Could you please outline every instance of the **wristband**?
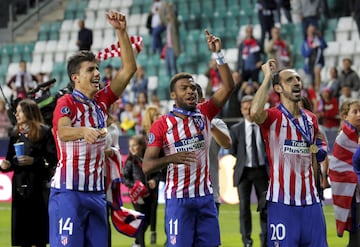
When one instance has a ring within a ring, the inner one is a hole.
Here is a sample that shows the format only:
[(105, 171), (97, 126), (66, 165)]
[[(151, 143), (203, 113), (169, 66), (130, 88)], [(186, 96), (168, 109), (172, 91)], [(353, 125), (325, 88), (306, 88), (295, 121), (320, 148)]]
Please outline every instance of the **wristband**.
[(224, 65), (225, 63), (224, 53), (221, 51), (217, 52), (214, 52), (213, 55), (214, 59), (215, 58), (217, 64), (220, 65)]

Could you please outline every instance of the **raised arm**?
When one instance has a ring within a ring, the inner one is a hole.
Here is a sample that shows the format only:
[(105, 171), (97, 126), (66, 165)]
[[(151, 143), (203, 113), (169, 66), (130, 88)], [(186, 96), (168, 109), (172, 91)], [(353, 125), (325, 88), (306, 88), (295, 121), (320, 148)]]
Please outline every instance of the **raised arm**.
[(218, 70), (219, 70), (222, 82), (222, 85), (211, 97), (215, 105), (216, 105), (221, 108), (223, 107), (230, 96), (234, 88), (234, 83), (231, 72), (227, 63), (225, 63), (224, 59), (224, 55), (221, 50), (222, 49), (221, 42), (220, 38), (217, 37), (209, 33), (208, 30), (205, 30), (207, 41), (208, 46), (211, 51), (215, 54), (217, 65), (218, 63)]
[(265, 105), (268, 99), (268, 89), (269, 91), (271, 85), (272, 71), (276, 68), (275, 61), (274, 59), (269, 59), (266, 63), (262, 65), (262, 70), (264, 74), (264, 78), (253, 99), (250, 112), (250, 116), (252, 120), (258, 124), (262, 124), (266, 119), (268, 115), (264, 108)]
[(121, 49), (122, 67), (117, 73), (114, 78), (110, 86), (115, 95), (120, 96), (123, 92), (128, 84), (130, 80), (136, 71), (137, 68), (135, 59), (131, 44), (126, 29), (127, 25), (125, 16), (119, 12), (113, 11), (109, 11), (106, 15), (108, 21), (113, 27), (117, 35), (120, 45)]

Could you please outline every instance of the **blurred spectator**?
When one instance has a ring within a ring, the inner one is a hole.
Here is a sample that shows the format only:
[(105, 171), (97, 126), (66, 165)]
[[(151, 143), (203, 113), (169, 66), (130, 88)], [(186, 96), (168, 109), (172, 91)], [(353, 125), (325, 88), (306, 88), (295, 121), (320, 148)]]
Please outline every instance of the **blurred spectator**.
[(117, 101), (112, 104), (109, 110), (109, 115), (111, 115), (111, 117), (115, 120), (110, 122), (118, 121), (117, 122), (121, 121), (120, 120), (120, 116), (121, 112), (123, 109), (121, 109), (121, 99), (118, 99)]
[(76, 43), (79, 48), (79, 50), (91, 50), (91, 48), (93, 41), (93, 35), (92, 30), (89, 29), (85, 27), (85, 25), (84, 20), (79, 20), (78, 23), (79, 29), (78, 34), (78, 38), (77, 43)]
[(236, 69), (242, 74), (243, 81), (248, 81), (250, 80), (254, 82), (258, 82), (259, 78), (259, 73), (261, 65), (262, 65), (261, 54), (262, 49), (260, 43), (254, 38), (253, 33), (253, 28), (250, 24), (246, 28), (246, 36), (244, 40), (240, 44), (238, 50), (238, 56), (237, 65)]
[(270, 88), (268, 92), (268, 98), (267, 105), (265, 105), (265, 107), (270, 108), (275, 106), (279, 104), (280, 103), (280, 99), (279, 94), (274, 91), (273, 88)]
[[(34, 96), (35, 100), (40, 99), (46, 98), (50, 96), (50, 89), (53, 84), (50, 85), (45, 87), (41, 87), (35, 94)], [(41, 72), (40, 72), (36, 74), (37, 82), (35, 86), (35, 88), (40, 84), (41, 84), (49, 80), (49, 78), (48, 74)]]
[(281, 69), (285, 67), (292, 67), (292, 60), (291, 51), (289, 46), (286, 41), (281, 38), (280, 33), (280, 28), (276, 27), (273, 27), (271, 31), (272, 35), (272, 37), (265, 45), (265, 51), (269, 58), (275, 59), (277, 63), (277, 68)]
[(283, 11), (288, 23), (292, 23), (291, 6), (290, 0), (275, 0), (276, 2), (277, 7), (275, 15), (275, 25), (281, 25), (281, 10), (283, 10)]
[(257, 0), (256, 7), (258, 11), (258, 16), (261, 27), (261, 38), (260, 42), (263, 49), (266, 37), (266, 33), (268, 35), (268, 39), (272, 38), (271, 30), (274, 26), (275, 22), (274, 17), (277, 7), (275, 0)]
[(145, 26), (146, 24), (146, 27), (148, 30), (149, 35), (153, 34), (152, 33), (152, 26), (151, 28), (152, 20), (152, 13), (151, 8), (147, 16), (146, 22)]
[(113, 66), (110, 64), (108, 64), (104, 69), (104, 74), (101, 79), (102, 82), (100, 86), (101, 86), (101, 88), (105, 87), (105, 86), (110, 84), (113, 78)]
[(349, 1), (350, 7), (348, 8), (352, 11), (352, 15), (357, 26), (359, 36), (360, 38), (360, 0), (351, 0)]
[(325, 48), (327, 48), (327, 44), (314, 25), (310, 24), (307, 30), (307, 37), (304, 41), (302, 45), (302, 54), (305, 59), (304, 65), (304, 69), (309, 78), (311, 83), (314, 87), (315, 91), (318, 92), (320, 87), (321, 79), (321, 70), (325, 63), (324, 59), (324, 55), (323, 53)]
[(132, 77), (131, 88), (131, 94), (130, 101), (134, 103), (137, 99), (140, 93), (144, 93), (147, 94), (148, 92), (148, 78), (145, 73), (145, 71), (142, 65), (138, 64), (137, 66), (137, 70), (133, 78)]
[[(52, 124), (53, 112), (55, 108), (56, 102), (52, 96), (50, 90), (50, 88), (54, 85), (52, 84), (45, 87), (40, 87), (40, 88), (32, 97), (38, 105), (40, 109), (45, 122), (48, 126), (52, 126)], [(48, 76), (46, 73), (40, 72), (36, 75), (38, 82), (35, 88), (37, 88), (39, 84), (43, 83), (49, 80)]]
[(123, 110), (120, 114), (120, 125), (122, 132), (128, 134), (126, 135), (131, 135), (135, 134), (135, 126), (137, 122), (137, 120), (134, 116), (133, 112), (134, 108), (134, 105), (130, 102), (126, 102), (124, 108), (124, 112)]
[(145, 113), (146, 109), (148, 105), (148, 98), (147, 93), (141, 92), (138, 95), (136, 102), (136, 103), (134, 106), (133, 112), (133, 116), (136, 118), (137, 122), (135, 129), (137, 134), (140, 133), (142, 127), (141, 126), (142, 119)]
[(6, 105), (4, 100), (0, 98), (0, 138), (4, 138), (8, 137), (9, 129), (12, 125), (8, 116), (8, 111), (7, 113)]
[(340, 80), (339, 80), (337, 68), (334, 66), (332, 67), (331, 67), (329, 71), (330, 77), (330, 79), (322, 84), (322, 88), (329, 88), (334, 96), (337, 98), (339, 98), (340, 94)]
[[(155, 186), (149, 189), (150, 195), (152, 198), (150, 218), (150, 229), (151, 233), (150, 238), (150, 243), (155, 245), (157, 238), (156, 228), (157, 220), (158, 195), (159, 187), (159, 182), (164, 179), (166, 175), (165, 173), (166, 169), (152, 173), (148, 176), (148, 180), (152, 180)], [(152, 123), (158, 119), (161, 115), (160, 111), (158, 107), (154, 105), (149, 105), (146, 109), (142, 122), (142, 132), (144, 132), (144, 136), (148, 136)]]
[(174, 6), (173, 3), (169, 3), (168, 6), (167, 20), (166, 33), (166, 52), (165, 57), (167, 73), (170, 78), (174, 75), (178, 73), (176, 58), (180, 55), (181, 51), (179, 36), (179, 23), (177, 19), (177, 14)]
[(346, 86), (341, 87), (340, 95), (339, 100), (339, 105), (341, 108), (341, 105), (348, 100), (352, 99), (352, 91), (350, 86), (344, 85)]
[(238, 93), (238, 99), (240, 99), (240, 103), (243, 97), (248, 95), (250, 96), (254, 96), (259, 86), (257, 82), (248, 81), (244, 81), (242, 84)]
[(168, 113), (168, 107), (167, 105), (163, 105), (158, 97), (154, 93), (152, 96), (151, 94), (150, 103), (152, 105), (157, 106), (159, 110), (161, 115), (166, 114), (167, 111)]
[(151, 9), (152, 14), (151, 23), (152, 45), (152, 50), (154, 54), (156, 53), (160, 54), (163, 48), (162, 34), (166, 29), (166, 4), (167, 3), (162, 0), (153, 0), (153, 3)]
[(144, 155), (146, 147), (146, 141), (144, 135), (138, 135), (132, 136), (129, 140), (129, 155), (125, 162), (123, 175), (125, 184), (129, 189), (129, 193), (132, 200), (132, 203), (135, 210), (144, 214), (145, 216), (145, 226), (141, 228), (135, 239), (133, 247), (145, 247), (145, 233), (150, 223), (151, 213), (151, 207), (154, 198), (151, 196), (149, 190), (155, 188), (156, 181), (150, 179), (143, 173), (142, 168), (142, 162)]
[(317, 92), (316, 92), (311, 84), (309, 85), (305, 85), (307, 84), (303, 85), (302, 92), (301, 91), (302, 96), (308, 98), (312, 104), (312, 109), (318, 105)]
[(322, 0), (292, 0), (291, 4), (293, 12), (293, 13), (298, 15), (301, 21), (303, 34), (303, 38), (306, 39), (307, 35), (308, 26), (311, 25), (316, 26), (314, 27), (319, 28), (319, 24), (318, 24), (321, 11), (322, 11)]
[(232, 76), (235, 86), (235, 87), (230, 97), (226, 109), (227, 107), (226, 113), (227, 111), (226, 117), (229, 118), (238, 118), (242, 115), (241, 114), (239, 110), (240, 100), (238, 96), (239, 91), (242, 84), (242, 79), (241, 75), (238, 71), (234, 71), (232, 72)]
[[(25, 99), (20, 101), (16, 108), (16, 113), (17, 123), (14, 129), (11, 133), (9, 143), (6, 159), (0, 163), (0, 171), (5, 172), (14, 172), (12, 180), (12, 199), (11, 246), (28, 246), (45, 247), (49, 242), (49, 221), (48, 210), (49, 186), (49, 182), (53, 174), (53, 169), (56, 165), (57, 161), (56, 148), (53, 135), (51, 130), (48, 126), (44, 125), (40, 110), (35, 102), (29, 99)], [(14, 143), (24, 142), (24, 151), (23, 155), (16, 155)]]
[(222, 83), (219, 71), (218, 72), (218, 67), (215, 59), (211, 59), (209, 63), (209, 66), (207, 72), (204, 74), (208, 77), (209, 81), (207, 85), (206, 92), (206, 96), (210, 96), (209, 97), (220, 87), (221, 87), (221, 83)]
[(343, 68), (339, 76), (340, 83), (340, 87), (342, 88), (346, 86), (351, 88), (351, 97), (356, 99), (359, 93), (360, 85), (360, 79), (356, 71), (355, 71), (351, 68), (352, 64), (352, 60), (349, 58), (344, 58), (342, 62), (343, 66)]
[(37, 79), (36, 76), (27, 71), (27, 66), (26, 61), (22, 60), (19, 63), (19, 67), (20, 69), (18, 73), (12, 76), (8, 82), (7, 81), (7, 86), (12, 89), (15, 93), (17, 98), (23, 99), (27, 97), (27, 94), (31, 88), (37, 87), (36, 86)]
[(323, 88), (321, 92), (320, 97), (317, 108), (315, 112), (318, 118), (319, 124), (323, 127), (322, 129), (328, 141), (328, 147), (332, 148), (334, 142), (340, 125), (339, 108), (338, 100), (332, 93), (330, 88)]
[(142, 128), (145, 135), (147, 135), (153, 122), (158, 119), (161, 114), (160, 109), (155, 105), (149, 105), (146, 109), (142, 123)]

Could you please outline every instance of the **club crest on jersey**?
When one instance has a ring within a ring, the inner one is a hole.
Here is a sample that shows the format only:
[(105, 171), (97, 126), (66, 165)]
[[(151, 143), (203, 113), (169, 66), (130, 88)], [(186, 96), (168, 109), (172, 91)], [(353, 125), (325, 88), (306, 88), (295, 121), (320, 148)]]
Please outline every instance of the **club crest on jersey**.
[(69, 240), (68, 236), (61, 236), (61, 243), (64, 247), (65, 246), (68, 244)]
[(64, 115), (66, 115), (70, 113), (70, 108), (67, 106), (63, 106), (61, 109), (61, 113)]
[(148, 138), (148, 144), (152, 144), (155, 140), (155, 135), (153, 133), (149, 133)]
[(173, 245), (175, 245), (177, 241), (176, 240), (176, 235), (172, 235), (171, 237), (170, 235), (170, 243)]
[(199, 128), (201, 130), (203, 130), (205, 125), (204, 119), (200, 116), (194, 116), (194, 120), (193, 120), (195, 124), (195, 126)]

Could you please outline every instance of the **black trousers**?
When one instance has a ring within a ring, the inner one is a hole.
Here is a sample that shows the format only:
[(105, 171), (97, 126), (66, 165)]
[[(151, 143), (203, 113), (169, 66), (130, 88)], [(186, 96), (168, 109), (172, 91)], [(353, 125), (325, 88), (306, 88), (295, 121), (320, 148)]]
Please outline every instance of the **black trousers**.
[(251, 193), (253, 186), (255, 189), (255, 191), (258, 202), (258, 210), (260, 214), (260, 220), (261, 234), (260, 232), (261, 245), (262, 247), (267, 246), (266, 241), (267, 243), (267, 222), (266, 207), (259, 205), (259, 201), (264, 202), (265, 194), (268, 188), (268, 177), (265, 166), (261, 166), (257, 168), (245, 168), (242, 177), (238, 186), (238, 192), (240, 203), (239, 202), (240, 210), (240, 232), (242, 236), (242, 240), (245, 246), (247, 245), (252, 246), (252, 240), (251, 236), (252, 232), (252, 225), (251, 210), (250, 206), (251, 202)]

